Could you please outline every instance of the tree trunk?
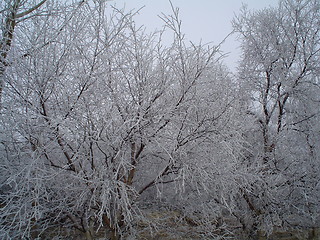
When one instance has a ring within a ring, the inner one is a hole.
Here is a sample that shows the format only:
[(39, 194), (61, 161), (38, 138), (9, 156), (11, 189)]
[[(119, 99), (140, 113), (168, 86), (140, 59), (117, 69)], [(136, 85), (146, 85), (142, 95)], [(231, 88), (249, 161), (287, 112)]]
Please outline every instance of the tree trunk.
[(90, 230), (88, 230), (85, 232), (85, 236), (86, 240), (93, 240), (92, 234), (91, 234)]
[(119, 234), (117, 233), (116, 229), (111, 229), (110, 239), (113, 240), (119, 240), (120, 238)]

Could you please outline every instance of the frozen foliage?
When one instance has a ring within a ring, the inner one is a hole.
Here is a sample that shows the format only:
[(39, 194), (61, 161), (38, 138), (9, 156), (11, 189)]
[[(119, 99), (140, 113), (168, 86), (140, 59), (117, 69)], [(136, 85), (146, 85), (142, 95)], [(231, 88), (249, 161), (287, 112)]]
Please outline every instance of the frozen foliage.
[[(5, 62), (10, 60), (2, 74), (3, 83), (1, 117), (1, 235), (1, 239), (47, 236), (61, 226), (67, 229), (77, 229), (88, 239), (93, 239), (97, 232), (106, 231), (113, 240), (135, 232), (136, 222), (143, 217), (139, 203), (151, 188), (156, 189), (159, 198), (164, 195), (178, 206), (181, 197), (190, 208), (198, 206), (199, 211), (206, 214), (208, 223), (220, 215), (222, 209), (230, 208), (243, 177), (236, 172), (242, 142), (239, 129), (238, 103), (236, 96), (236, 87), (226, 70), (215, 56), (219, 48), (198, 44), (186, 44), (178, 15), (178, 10), (173, 8), (173, 16), (162, 16), (165, 26), (164, 30), (150, 34), (144, 32), (144, 28), (136, 25), (133, 19), (135, 12), (129, 12), (109, 6), (103, 1), (83, 2), (62, 6), (57, 2), (49, 1), (36, 10), (35, 16), (18, 23), (7, 49)], [(168, 46), (162, 45), (162, 35), (168, 31), (174, 32), (172, 44)], [(18, 11), (24, 7), (20, 1), (11, 1), (17, 4)], [(213, 209), (212, 213), (205, 212), (206, 205)], [(212, 232), (208, 226), (206, 232)], [(202, 199), (196, 196), (207, 196)]]
[[(133, 18), (138, 12), (114, 8), (109, 1), (64, 1), (54, 0), (32, 1), (6, 0), (0, 3), (1, 24), (0, 67), (0, 239), (67, 239), (78, 236), (88, 240), (100, 238), (121, 239), (137, 239), (162, 233), (164, 227), (173, 236), (184, 230), (195, 238), (204, 239), (257, 238), (258, 231), (270, 234), (277, 228), (319, 228), (319, 131), (319, 53), (320, 6), (318, 0), (281, 0), (278, 7), (251, 12), (245, 8), (233, 22), (235, 32), (239, 33), (243, 53), (237, 77), (232, 76), (220, 60), (219, 47), (188, 42), (181, 30), (179, 11), (172, 6), (172, 15), (162, 15), (164, 29), (152, 33), (146, 32), (143, 26), (137, 26)], [(163, 37), (172, 36), (172, 44), (164, 44)]]
[(252, 119), (252, 125), (248, 130), (248, 140), (252, 142), (251, 153), (244, 161), (257, 176), (252, 182), (252, 188), (245, 191), (244, 198), (252, 212), (254, 228), (258, 225), (270, 233), (273, 227), (314, 227), (319, 220), (319, 142), (319, 96), (320, 18), (320, 2), (315, 0), (296, 1), (292, 0), (282, 0), (277, 8), (270, 8), (255, 12), (251, 12), (244, 8), (241, 14), (233, 22), (235, 30), (239, 33), (242, 41), (243, 58), (240, 67), (239, 75), (243, 88), (247, 93), (247, 106), (244, 110)]

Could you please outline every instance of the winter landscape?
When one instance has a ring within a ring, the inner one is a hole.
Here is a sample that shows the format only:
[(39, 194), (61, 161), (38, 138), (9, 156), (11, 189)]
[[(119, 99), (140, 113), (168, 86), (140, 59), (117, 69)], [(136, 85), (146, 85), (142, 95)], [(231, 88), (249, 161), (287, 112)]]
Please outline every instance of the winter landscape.
[(277, 5), (259, 10), (244, 6), (233, 16), (231, 36), (236, 36), (240, 47), (239, 60), (234, 72), (224, 61), (225, 53), (221, 51), (222, 44), (209, 44), (189, 41), (183, 31), (183, 20), (174, 1), (165, 1), (171, 8), (170, 14), (159, 14), (163, 27), (150, 32), (135, 21), (141, 6), (133, 10), (115, 5), (116, 0), (1, 0), (0, 5), (1, 24), (0, 49), (0, 239), (64, 240), (153, 240), (231, 239), (242, 240), (289, 240), (320, 239), (320, 0), (280, 0)]

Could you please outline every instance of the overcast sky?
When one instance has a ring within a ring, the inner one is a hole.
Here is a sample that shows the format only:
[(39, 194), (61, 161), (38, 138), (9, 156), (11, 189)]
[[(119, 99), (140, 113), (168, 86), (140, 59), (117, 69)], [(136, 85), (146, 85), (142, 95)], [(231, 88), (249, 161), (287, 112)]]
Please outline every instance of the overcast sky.
[[(196, 43), (201, 39), (203, 43), (209, 43), (218, 44), (232, 31), (231, 22), (235, 14), (238, 14), (243, 2), (251, 9), (262, 9), (269, 6), (276, 6), (279, 0), (171, 0), (174, 6), (180, 8), (180, 15), (182, 22), (182, 27), (187, 39)], [(148, 31), (152, 31), (156, 29), (161, 29), (163, 23), (158, 16), (162, 13), (169, 14), (171, 13), (171, 9), (169, 0), (113, 0), (111, 4), (116, 4), (117, 7), (121, 7), (125, 6), (126, 10), (134, 9), (138, 10), (139, 8), (144, 7), (140, 12), (136, 19), (137, 23), (145, 25)], [(230, 52), (229, 56), (225, 60), (226, 64), (234, 71), (239, 57), (238, 43), (235, 41), (235, 37), (230, 37), (222, 46), (222, 50), (225, 52)]]

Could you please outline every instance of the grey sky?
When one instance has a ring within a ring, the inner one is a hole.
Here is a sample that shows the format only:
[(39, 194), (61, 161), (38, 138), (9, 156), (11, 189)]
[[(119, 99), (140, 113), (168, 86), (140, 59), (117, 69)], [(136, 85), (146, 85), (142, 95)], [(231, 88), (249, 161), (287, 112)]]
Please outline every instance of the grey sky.
[[(269, 6), (276, 6), (279, 0), (171, 0), (174, 6), (180, 8), (180, 15), (182, 22), (182, 27), (187, 39), (196, 43), (202, 39), (203, 44), (204, 43), (212, 42), (214, 45), (220, 43), (232, 30), (231, 25), (231, 21), (235, 14), (238, 14), (243, 2), (251, 9), (262, 9)], [(125, 6), (127, 10), (132, 9), (138, 9), (145, 6), (140, 12), (136, 19), (137, 23), (145, 25), (148, 30), (160, 29), (163, 23), (158, 17), (161, 13), (170, 14), (171, 10), (169, 0), (113, 0), (112, 3), (119, 7)], [(236, 42), (234, 37), (230, 37), (223, 45), (221, 49), (225, 52), (231, 52), (225, 60), (226, 63), (233, 71), (239, 58), (238, 42)]]

